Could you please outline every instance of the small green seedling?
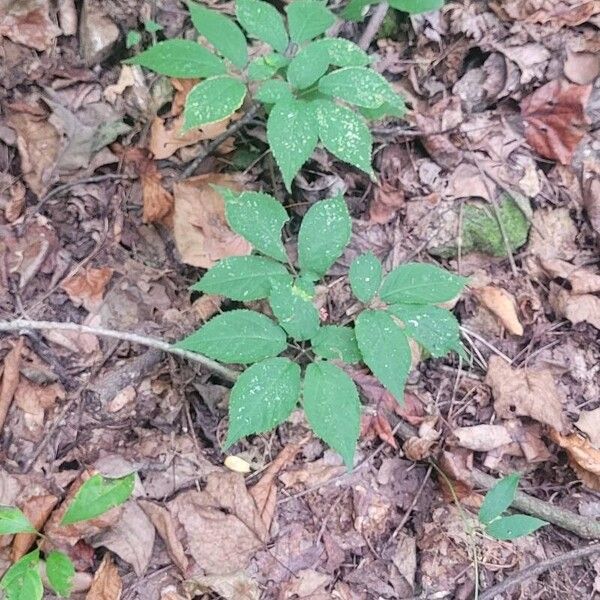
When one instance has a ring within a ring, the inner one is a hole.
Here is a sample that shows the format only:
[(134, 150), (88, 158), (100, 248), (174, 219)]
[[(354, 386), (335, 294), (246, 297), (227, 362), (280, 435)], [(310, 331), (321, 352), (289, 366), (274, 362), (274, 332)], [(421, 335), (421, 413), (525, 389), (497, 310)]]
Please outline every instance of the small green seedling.
[[(68, 525), (92, 519), (102, 515), (112, 508), (123, 504), (132, 494), (135, 482), (135, 473), (124, 477), (113, 479), (105, 478), (98, 474), (86, 480), (78, 490), (62, 519), (61, 525)], [(8, 569), (0, 581), (0, 587), (7, 600), (41, 600), (43, 596), (43, 585), (40, 573), (40, 550), (36, 548), (21, 558)], [(75, 569), (70, 558), (61, 551), (52, 550), (45, 555), (45, 571), (49, 586), (60, 597), (70, 597)], [(41, 536), (25, 515), (19, 508), (11, 506), (0, 506), (0, 535), (9, 535), (21, 533), (33, 533)]]
[[(321, 37), (335, 21), (335, 17), (322, 0), (293, 0), (286, 8), (287, 20), (270, 3), (259, 0), (236, 0), (236, 22), (219, 12), (189, 1), (188, 6), (194, 26), (217, 53), (194, 41), (178, 39), (159, 42), (126, 62), (143, 66), (164, 75), (181, 78), (203, 78), (187, 95), (184, 113), (184, 131), (226, 119), (240, 108), (250, 89), (252, 97), (263, 104), (267, 113), (267, 141), (281, 171), (286, 188), (290, 190), (292, 180), (320, 143), (335, 156), (373, 176), (371, 161), (372, 138), (366, 119), (379, 119), (385, 116), (402, 116), (405, 112), (404, 100), (395, 92), (385, 78), (370, 67), (371, 58), (354, 43), (342, 38)], [(264, 42), (271, 48), (271, 52), (249, 60), (246, 36)]]
[[(298, 235), (298, 269), (285, 267), (288, 259), (281, 237), (282, 226), (289, 219), (286, 211), (276, 199), (264, 193), (251, 192), (235, 193), (225, 188), (216, 188), (225, 199), (226, 217), (231, 228), (250, 242), (259, 254), (225, 258), (208, 271), (192, 289), (242, 302), (267, 299), (275, 320), (261, 313), (245, 309), (231, 310), (213, 318), (198, 330), (177, 344), (181, 348), (204, 354), (221, 362), (251, 365), (238, 378), (231, 392), (229, 406), (229, 429), (225, 444), (225, 450), (244, 436), (268, 431), (285, 421), (298, 404), (300, 397), (308, 423), (318, 437), (341, 454), (348, 468), (352, 468), (360, 426), (361, 405), (355, 383), (338, 364), (363, 362), (400, 404), (403, 400), (404, 387), (411, 365), (410, 336), (435, 357), (441, 357), (453, 350), (462, 353), (458, 322), (452, 313), (437, 306), (456, 297), (467, 281), (433, 265), (410, 263), (399, 266), (384, 277), (381, 263), (372, 253), (359, 256), (351, 265), (349, 277), (353, 294), (365, 305), (352, 326), (321, 325), (318, 310), (314, 304), (315, 282), (323, 277), (343, 252), (351, 237), (351, 219), (344, 199), (339, 197), (314, 203), (304, 217)], [(296, 359), (304, 356), (310, 357), (304, 373)], [(288, 338), (292, 340), (289, 356), (278, 356), (288, 349)]]
[(500, 480), (486, 495), (478, 514), (479, 520), (488, 535), (499, 540), (512, 540), (530, 534), (548, 523), (540, 519), (522, 514), (515, 514), (506, 516), (502, 514), (510, 507), (514, 500), (520, 478), (519, 474), (512, 474)]
[[(443, 6), (445, 0), (387, 0), (390, 7), (409, 14), (415, 14), (424, 13), (436, 10)], [(355, 21), (362, 21), (369, 5), (378, 4), (384, 0), (350, 0), (343, 13), (344, 18)]]

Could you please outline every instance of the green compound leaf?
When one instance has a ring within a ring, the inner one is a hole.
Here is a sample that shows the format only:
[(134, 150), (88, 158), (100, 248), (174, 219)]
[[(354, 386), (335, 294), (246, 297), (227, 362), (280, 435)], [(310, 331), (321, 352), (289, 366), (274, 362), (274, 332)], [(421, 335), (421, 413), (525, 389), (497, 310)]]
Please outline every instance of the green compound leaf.
[(345, 19), (355, 21), (362, 21), (364, 17), (364, 9), (371, 4), (377, 4), (381, 0), (351, 0), (346, 7), (342, 13), (342, 17)]
[(290, 85), (282, 80), (276, 79), (265, 81), (258, 89), (254, 95), (255, 99), (266, 104), (273, 104), (292, 99), (293, 97), (291, 90)]
[(386, 303), (431, 304), (445, 302), (453, 299), (460, 293), (468, 279), (453, 274), (443, 269), (429, 264), (407, 263), (396, 268), (387, 275), (380, 291), (380, 297)]
[(280, 324), (290, 337), (298, 341), (310, 339), (319, 329), (319, 314), (312, 302), (306, 298), (305, 292), (290, 283), (274, 283), (269, 298), (269, 302), (274, 315)]
[(370, 252), (357, 257), (350, 266), (349, 275), (352, 291), (357, 298), (364, 303), (369, 302), (378, 291), (381, 284), (382, 276), (382, 266), (379, 260)]
[(360, 353), (357, 343), (354, 330), (352, 328), (343, 326), (325, 326), (320, 328), (316, 335), (311, 340), (311, 346), (315, 354), (324, 358), (341, 360), (347, 363), (352, 364), (362, 361), (362, 356)]
[(281, 69), (285, 68), (290, 62), (286, 57), (275, 53), (272, 53), (266, 56), (259, 57), (250, 62), (247, 71), (249, 79), (255, 81), (262, 81), (272, 77)]
[(234, 113), (242, 104), (247, 91), (245, 85), (239, 80), (226, 76), (219, 76), (204, 80), (192, 88), (187, 97), (184, 110), (184, 123), (182, 131), (186, 131), (192, 128), (220, 121)]
[(237, 0), (236, 5), (236, 15), (238, 21), (250, 36), (265, 42), (279, 52), (285, 52), (289, 42), (283, 19), (280, 13), (270, 4), (261, 0)]
[(181, 39), (175, 39), (159, 42), (140, 54), (124, 61), (127, 64), (140, 65), (161, 74), (173, 77), (186, 78), (203, 78), (221, 75), (226, 72), (226, 67), (222, 60), (195, 42)]
[(353, 467), (355, 450), (359, 434), (361, 407), (357, 390), (353, 382), (345, 372), (333, 364), (325, 361), (321, 361), (307, 365), (303, 388), (303, 405), (307, 420), (316, 435), (341, 455), (348, 469)]
[(268, 359), (249, 367), (240, 375), (231, 391), (229, 402), (229, 429), (224, 449), (226, 449), (243, 437), (251, 434), (269, 431), (287, 418), (297, 405), (300, 392), (300, 366), (286, 358), (278, 357)]
[(343, 38), (325, 38), (315, 42), (313, 46), (320, 51), (325, 51), (329, 59), (329, 64), (339, 67), (359, 67), (371, 64), (371, 59), (367, 53), (354, 43)]
[(392, 116), (401, 117), (405, 115), (406, 111), (406, 107), (402, 98), (398, 95), (398, 100), (396, 104), (386, 102), (380, 106), (374, 109), (361, 107), (360, 110), (361, 114), (368, 119), (373, 120), (379, 120), (385, 117)]
[(508, 509), (514, 500), (520, 478), (520, 474), (514, 473), (503, 478), (492, 488), (488, 491), (479, 510), (478, 516), (481, 523), (487, 525), (500, 516), (504, 511)]
[(401, 100), (384, 77), (372, 69), (361, 67), (346, 67), (335, 71), (321, 78), (319, 82), (319, 91), (327, 95), (338, 98), (354, 105), (371, 109), (375, 109), (386, 103), (397, 103)]
[(359, 315), (355, 323), (355, 332), (359, 348), (365, 363), (375, 376), (396, 399), (399, 403), (403, 404), (405, 382), (411, 366), (411, 352), (406, 336), (390, 315), (381, 311), (366, 310)]
[(372, 176), (373, 172), (371, 165), (372, 135), (363, 117), (346, 107), (338, 105), (329, 100), (319, 99), (311, 102), (318, 126), (318, 135), (325, 148), (339, 159), (360, 169)]
[(245, 36), (239, 27), (229, 18), (217, 11), (208, 9), (194, 2), (189, 2), (188, 6), (193, 24), (198, 32), (202, 35), (215, 47), (218, 52), (239, 68), (243, 68), (248, 61), (247, 44)]
[(286, 346), (286, 332), (265, 315), (249, 310), (242, 309), (230, 311), (213, 318), (198, 330), (176, 344), (176, 347), (204, 354), (221, 362), (230, 363), (250, 364), (279, 354)]
[(287, 256), (281, 238), (282, 225), (290, 218), (280, 202), (268, 194), (256, 192), (244, 192), (238, 195), (227, 188), (219, 187), (218, 191), (224, 196), (227, 221), (231, 228), (252, 244), (255, 249), (270, 257), (283, 262), (287, 262)]
[(235, 256), (223, 259), (207, 272), (191, 289), (209, 294), (221, 295), (236, 301), (247, 301), (256, 300), (269, 297), (273, 282), (291, 282), (291, 277), (284, 266), (268, 258), (256, 256)]
[(315, 148), (318, 140), (317, 125), (307, 103), (292, 99), (275, 104), (269, 115), (267, 123), (267, 139), (275, 159), (281, 171), (286, 188), (291, 192), (291, 183), (303, 164), (308, 160)]
[(95, 518), (105, 513), (112, 508), (120, 505), (127, 501), (133, 492), (135, 483), (135, 472), (119, 478), (106, 478), (99, 474), (94, 475), (82, 484), (69, 506), (62, 519), (61, 525), (67, 525)]
[(519, 514), (499, 518), (491, 522), (486, 526), (485, 530), (487, 534), (496, 539), (506, 541), (527, 535), (548, 524), (548, 523), (540, 519), (526, 515)]
[(318, 0), (295, 0), (285, 8), (288, 16), (288, 24), (291, 41), (299, 44), (312, 39), (324, 33), (335, 22), (335, 17), (331, 11), (326, 7), (324, 3)]
[(326, 73), (330, 64), (328, 55), (326, 51), (318, 46), (322, 40), (307, 45), (293, 58), (288, 67), (286, 75), (288, 82), (296, 89), (303, 90), (310, 87)]
[(404, 330), (407, 335), (417, 341), (432, 356), (437, 358), (445, 356), (453, 350), (464, 357), (464, 349), (460, 340), (460, 326), (454, 315), (449, 311), (436, 306), (422, 305), (408, 305), (396, 304), (388, 307), (388, 311), (400, 319), (404, 325)]
[(398, 10), (411, 14), (415, 14), (433, 11), (442, 7), (444, 3), (444, 0), (389, 0), (390, 6)]
[(37, 549), (24, 556), (9, 568), (0, 581), (0, 588), (3, 590), (7, 600), (41, 600), (43, 596), (43, 586), (39, 572), (39, 550)]
[(351, 236), (351, 219), (344, 199), (340, 196), (332, 199), (320, 201), (312, 205), (305, 215), (300, 228), (298, 238), (298, 255), (300, 268), (304, 271), (314, 273), (320, 276), (324, 275), (335, 261), (340, 257), (349, 241)]
[(36, 530), (26, 516), (19, 508), (12, 506), (0, 506), (0, 535), (14, 534), (19, 533), (35, 533)]
[(51, 587), (58, 596), (65, 597), (69, 597), (72, 589), (72, 581), (75, 574), (74, 565), (68, 556), (61, 552), (53, 550), (46, 557), (46, 574)]

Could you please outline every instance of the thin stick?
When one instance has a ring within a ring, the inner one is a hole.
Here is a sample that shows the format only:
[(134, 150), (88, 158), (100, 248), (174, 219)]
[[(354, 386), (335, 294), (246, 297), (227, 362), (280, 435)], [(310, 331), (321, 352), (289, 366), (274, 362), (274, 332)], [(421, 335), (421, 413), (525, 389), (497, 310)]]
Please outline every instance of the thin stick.
[(505, 592), (514, 586), (522, 583), (528, 579), (535, 577), (557, 566), (561, 566), (577, 560), (600, 552), (600, 543), (588, 546), (577, 548), (564, 554), (557, 556), (551, 558), (530, 566), (515, 573), (500, 583), (486, 590), (480, 595), (480, 600), (492, 600)]
[(358, 43), (359, 47), (364, 50), (368, 49), (384, 20), (390, 4), (386, 1), (383, 1), (376, 7), (365, 29), (362, 34)]
[(34, 321), (23, 319), (17, 319), (12, 321), (0, 321), (0, 330), (5, 332), (27, 330), (59, 330), (74, 331), (78, 333), (87, 333), (101, 337), (111, 338), (138, 344), (157, 349), (199, 363), (209, 370), (220, 375), (225, 379), (231, 382), (235, 381), (240, 374), (203, 355), (176, 347), (162, 340), (133, 333), (77, 324), (46, 321)]

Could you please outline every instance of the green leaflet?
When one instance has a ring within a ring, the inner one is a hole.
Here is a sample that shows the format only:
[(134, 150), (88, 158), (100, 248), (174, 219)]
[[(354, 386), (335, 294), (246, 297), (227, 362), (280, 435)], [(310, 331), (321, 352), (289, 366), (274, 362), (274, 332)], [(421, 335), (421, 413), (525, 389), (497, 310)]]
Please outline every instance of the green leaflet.
[(157, 43), (138, 55), (124, 61), (127, 64), (141, 65), (158, 73), (172, 77), (187, 78), (203, 78), (221, 75), (226, 72), (226, 67), (222, 60), (195, 42), (181, 39), (174, 39)]
[(325, 32), (334, 22), (335, 18), (332, 12), (326, 7), (324, 3), (318, 0), (295, 0), (286, 7), (286, 11), (288, 16), (288, 24), (291, 41), (299, 44), (312, 39)]
[(50, 585), (56, 594), (62, 597), (69, 597), (72, 589), (72, 581), (75, 574), (74, 565), (68, 556), (61, 552), (53, 550), (46, 557), (46, 574)]
[(212, 318), (198, 330), (176, 344), (176, 347), (204, 354), (221, 362), (230, 363), (250, 364), (279, 354), (286, 346), (286, 333), (270, 319), (264, 315), (253, 311), (243, 309), (230, 311)]
[(411, 14), (415, 14), (434, 11), (442, 7), (444, 3), (444, 0), (389, 0), (390, 6), (398, 10)]
[(316, 334), (319, 328), (319, 315), (317, 310), (310, 300), (306, 299), (306, 293), (289, 282), (283, 283), (274, 282), (272, 286), (269, 301), (272, 310), (279, 323), (291, 338), (300, 341), (309, 339)]
[(326, 361), (320, 361), (308, 365), (304, 379), (303, 392), (303, 404), (306, 417), (315, 434), (324, 441), (341, 455), (348, 469), (353, 467), (355, 449), (359, 434), (361, 407), (357, 390), (354, 384), (348, 375), (338, 367)]
[(311, 340), (311, 346), (315, 354), (324, 358), (341, 360), (347, 363), (352, 364), (360, 362), (362, 359), (357, 343), (354, 330), (352, 328), (343, 326), (323, 326)]
[(250, 36), (265, 42), (278, 51), (284, 53), (288, 45), (288, 37), (282, 16), (277, 9), (267, 2), (260, 0), (237, 0), (236, 5), (236, 15), (238, 21)]
[(304, 48), (293, 58), (288, 67), (286, 75), (288, 82), (296, 89), (303, 90), (310, 87), (316, 82), (326, 73), (329, 66), (329, 58), (327, 52), (317, 45), (323, 40), (318, 41), (308, 45)]
[(248, 76), (250, 80), (257, 81), (262, 81), (272, 77), (281, 69), (285, 68), (290, 62), (286, 57), (276, 53), (273, 53), (266, 56), (259, 57), (250, 62), (248, 66)]
[(265, 81), (258, 89), (254, 95), (255, 99), (266, 104), (274, 104), (278, 102), (289, 100), (293, 98), (290, 85), (282, 80), (276, 79)]
[(220, 121), (234, 113), (242, 104), (246, 94), (246, 86), (238, 80), (228, 76), (219, 76), (207, 79), (194, 86), (187, 96), (184, 111), (184, 122), (182, 131), (186, 131), (192, 128)]
[(342, 14), (343, 18), (354, 21), (362, 21), (364, 17), (364, 11), (366, 7), (372, 4), (377, 4), (382, 0), (350, 0)]
[(127, 501), (133, 492), (135, 481), (135, 472), (120, 478), (106, 478), (99, 474), (92, 476), (81, 485), (66, 511), (61, 521), (61, 525), (68, 525), (95, 518), (105, 513), (112, 508), (120, 505)]
[(206, 38), (217, 50), (221, 54), (239, 68), (243, 68), (248, 61), (247, 44), (244, 34), (234, 22), (223, 14), (215, 10), (211, 10), (193, 2), (188, 2), (188, 6), (193, 23), (198, 32)]
[(300, 366), (286, 358), (277, 357), (267, 359), (248, 368), (240, 375), (231, 391), (229, 402), (229, 428), (225, 446), (225, 450), (246, 435), (268, 431), (285, 420), (296, 406), (300, 392)]
[(277, 103), (270, 112), (267, 123), (267, 139), (282, 175), (287, 190), (291, 192), (291, 183), (303, 164), (309, 159), (317, 144), (318, 139), (317, 126), (306, 102), (291, 99)]
[(498, 518), (488, 524), (485, 528), (486, 533), (492, 537), (499, 540), (510, 540), (527, 535), (548, 524), (547, 522), (531, 516), (521, 514), (517, 514)]
[(21, 558), (6, 571), (0, 582), (0, 587), (4, 592), (6, 596), (6, 600), (41, 600), (43, 595), (43, 587), (38, 568), (39, 566), (39, 550), (35, 549)]
[(378, 291), (381, 284), (382, 276), (382, 266), (379, 260), (370, 252), (357, 257), (352, 263), (349, 272), (349, 277), (353, 293), (362, 302), (369, 302)]
[(491, 489), (487, 493), (481, 506), (478, 515), (479, 519), (485, 526), (499, 517), (504, 511), (508, 509), (514, 500), (520, 478), (520, 474), (514, 473), (503, 478)]
[(291, 277), (284, 266), (268, 258), (256, 256), (235, 256), (223, 259), (207, 272), (191, 289), (209, 294), (222, 295), (235, 301), (248, 301), (266, 298), (270, 295), (273, 282), (291, 282)]
[(424, 304), (432, 304), (445, 302), (453, 299), (460, 293), (468, 279), (453, 274), (443, 269), (429, 264), (407, 263), (396, 268), (387, 275), (380, 291), (380, 296), (383, 301), (389, 303)]
[(365, 66), (371, 63), (371, 59), (367, 53), (354, 43), (344, 38), (324, 38), (315, 42), (312, 46), (316, 48), (320, 51), (326, 51), (330, 64), (339, 67), (356, 67)]
[(23, 532), (30, 533), (34, 533), (37, 531), (26, 516), (19, 508), (12, 506), (0, 506), (0, 535), (14, 534)]
[(304, 271), (314, 273), (320, 276), (324, 275), (331, 266), (342, 254), (351, 237), (351, 220), (344, 198), (339, 197), (314, 203), (303, 218), (298, 237), (298, 255), (300, 268)]
[(357, 318), (355, 322), (355, 332), (359, 348), (365, 363), (377, 378), (399, 403), (403, 404), (405, 382), (411, 366), (411, 352), (406, 336), (390, 315), (382, 311), (364, 310)]

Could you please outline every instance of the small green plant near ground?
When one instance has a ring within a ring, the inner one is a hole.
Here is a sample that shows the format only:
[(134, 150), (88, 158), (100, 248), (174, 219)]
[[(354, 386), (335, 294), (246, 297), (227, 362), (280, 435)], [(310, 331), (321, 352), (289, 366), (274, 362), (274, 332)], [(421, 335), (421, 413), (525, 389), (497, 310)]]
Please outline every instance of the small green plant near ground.
[[(317, 202), (305, 213), (298, 235), (298, 271), (290, 265), (281, 238), (281, 229), (289, 217), (279, 202), (267, 194), (254, 192), (235, 193), (225, 188), (216, 188), (225, 199), (227, 220), (231, 228), (251, 243), (259, 255), (224, 258), (208, 271), (192, 289), (242, 302), (267, 299), (276, 322), (264, 314), (246, 309), (231, 310), (215, 317), (179, 343), (178, 347), (204, 354), (221, 362), (251, 365), (238, 378), (231, 392), (229, 406), (229, 426), (225, 450), (244, 436), (270, 430), (287, 419), (301, 398), (308, 423), (318, 437), (341, 454), (348, 468), (352, 468), (360, 424), (361, 405), (355, 383), (336, 362), (352, 364), (364, 362), (399, 403), (403, 401), (404, 387), (411, 365), (411, 351), (408, 338), (413, 338), (434, 357), (442, 357), (452, 350), (462, 353), (458, 323), (452, 313), (437, 306), (456, 297), (467, 281), (433, 265), (410, 263), (401, 265), (384, 277), (381, 262), (371, 253), (358, 256), (350, 266), (349, 277), (353, 294), (365, 305), (352, 326), (321, 325), (318, 311), (314, 304), (315, 282), (324, 277), (331, 266), (342, 254), (351, 237), (351, 219), (344, 199), (340, 197)], [(288, 337), (292, 340), (290, 357), (278, 356), (288, 348)], [(309, 360), (302, 377), (300, 362), (306, 355)]]
[[(132, 494), (135, 482), (135, 473), (116, 479), (107, 479), (98, 474), (91, 477), (81, 485), (61, 520), (61, 524), (65, 526), (92, 519), (125, 502)], [(40, 550), (36, 548), (14, 563), (6, 572), (0, 581), (0, 588), (7, 600), (40, 600), (43, 596), (43, 585), (40, 573)], [(70, 597), (75, 570), (71, 559), (64, 553), (56, 550), (52, 550), (44, 556), (46, 578), (51, 589), (60, 597)], [(42, 537), (20, 509), (13, 506), (0, 506), (0, 535), (9, 535), (21, 533), (36, 533)]]
[[(387, 0), (390, 7), (409, 14), (416, 14), (428, 12), (441, 8), (444, 4), (444, 0)], [(380, 3), (384, 0), (350, 0), (343, 13), (344, 18), (355, 21), (362, 21), (366, 12), (367, 6)]]
[(513, 502), (515, 497), (520, 478), (519, 474), (512, 474), (503, 478), (491, 489), (487, 493), (478, 514), (479, 521), (488, 535), (499, 540), (512, 540), (530, 534), (548, 523), (540, 519), (523, 514), (503, 515)]
[(334, 22), (335, 17), (322, 0), (295, 0), (286, 7), (287, 20), (270, 4), (261, 0), (236, 0), (236, 20), (249, 37), (258, 39), (271, 46), (272, 52), (249, 61), (246, 36), (234, 21), (221, 13), (189, 1), (188, 6), (194, 26), (220, 56), (193, 41), (181, 39), (162, 41), (124, 62), (140, 65), (165, 75), (182, 78), (204, 78), (188, 93), (184, 111), (184, 131), (225, 119), (241, 107), (250, 87), (254, 98), (263, 104), (267, 113), (267, 141), (281, 171), (286, 188), (290, 190), (292, 180), (320, 143), (335, 156), (373, 176), (371, 161), (372, 138), (366, 119), (377, 119), (387, 116), (401, 116), (406, 112), (403, 100), (383, 77), (370, 67), (371, 58), (355, 44), (346, 39), (321, 37)]

